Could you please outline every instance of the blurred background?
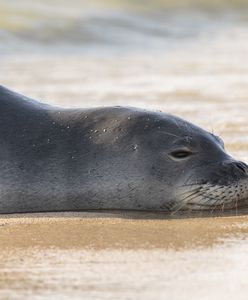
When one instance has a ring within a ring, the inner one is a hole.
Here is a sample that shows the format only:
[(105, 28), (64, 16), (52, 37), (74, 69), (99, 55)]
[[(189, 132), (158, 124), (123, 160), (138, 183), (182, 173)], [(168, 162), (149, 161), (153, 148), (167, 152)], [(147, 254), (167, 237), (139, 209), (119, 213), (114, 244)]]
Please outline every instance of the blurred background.
[(178, 115), (222, 136), (229, 151), (241, 159), (246, 159), (248, 146), (248, 122), (247, 118), (248, 72), (248, 0), (109, 0), (0, 0), (0, 83), (25, 95), (56, 105), (90, 107), (94, 106), (119, 105), (135, 106), (164, 111)]

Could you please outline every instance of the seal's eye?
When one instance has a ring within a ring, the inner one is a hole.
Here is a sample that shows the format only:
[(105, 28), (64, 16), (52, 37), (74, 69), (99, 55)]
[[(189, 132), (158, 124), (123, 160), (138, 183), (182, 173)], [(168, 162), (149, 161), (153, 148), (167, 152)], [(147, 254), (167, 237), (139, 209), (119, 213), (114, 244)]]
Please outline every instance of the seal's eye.
[(177, 150), (173, 151), (170, 155), (174, 158), (179, 159), (183, 159), (187, 158), (192, 155), (192, 152), (188, 150)]

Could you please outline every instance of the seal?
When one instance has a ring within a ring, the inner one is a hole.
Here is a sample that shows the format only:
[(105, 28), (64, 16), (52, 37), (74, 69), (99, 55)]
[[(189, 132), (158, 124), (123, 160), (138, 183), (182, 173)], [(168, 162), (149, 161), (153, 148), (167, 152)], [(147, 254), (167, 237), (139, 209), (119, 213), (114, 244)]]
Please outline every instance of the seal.
[(198, 210), (229, 210), (246, 207), (248, 203), (248, 168), (246, 164), (236, 160), (225, 152), (222, 140), (216, 136), (182, 119), (168, 114), (127, 107), (107, 107), (88, 109), (73, 108), (71, 109), (59, 108), (43, 104), (1, 87), (0, 92), (0, 213), (94, 210), (143, 210), (172, 212)]

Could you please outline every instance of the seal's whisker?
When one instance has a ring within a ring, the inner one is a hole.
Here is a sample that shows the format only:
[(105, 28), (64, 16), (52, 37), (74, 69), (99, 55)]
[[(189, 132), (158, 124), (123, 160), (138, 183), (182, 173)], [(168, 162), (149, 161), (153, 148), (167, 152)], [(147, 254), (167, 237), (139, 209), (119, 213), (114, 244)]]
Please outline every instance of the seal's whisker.
[(200, 193), (200, 189), (199, 188), (191, 192), (191, 194), (181, 199), (181, 202), (185, 202), (185, 200), (187, 200), (192, 199), (190, 198), (196, 194), (199, 194)]
[(222, 208), (222, 212), (224, 212), (225, 202), (226, 201), (223, 201)]
[(205, 183), (197, 182), (199, 183), (184, 184), (176, 187), (180, 188), (193, 186), (206, 187), (211, 187), (215, 186), (215, 184)]
[[(203, 193), (201, 193), (201, 195), (206, 197), (208, 201), (209, 200), (216, 200), (216, 199), (216, 197), (212, 197), (211, 195)], [(210, 192), (212, 193), (221, 188), (218, 186), (216, 188), (211, 190)], [(223, 190), (220, 194), (221, 196), (223, 194)], [(220, 200), (218, 199), (217, 199), (218, 202)], [(219, 197), (218, 195), (217, 198)], [(216, 203), (215, 201), (214, 203)]]
[[(201, 195), (201, 196), (206, 198), (208, 200), (203, 202), (207, 202), (209, 200), (214, 200), (216, 199), (210, 196), (211, 195), (206, 194), (204, 190), (203, 191), (199, 190), (199, 195)], [(220, 188), (218, 187), (217, 187), (210, 192), (213, 192), (218, 189)]]
[(202, 187), (198, 187), (191, 190), (187, 191), (186, 191), (178, 195), (182, 196), (193, 192), (197, 190), (201, 191), (200, 190), (202, 189)]
[[(207, 199), (202, 203), (192, 203), (188, 202), (195, 199), (195, 197), (194, 197), (187, 202), (187, 205), (192, 206), (190, 205), (195, 205), (197, 204), (198, 207), (201, 207), (200, 211), (201, 210), (203, 210), (203, 207), (212, 207), (211, 213), (215, 211), (214, 210), (222, 204), (222, 209), (224, 212), (225, 204), (226, 203), (223, 199), (222, 197), (220, 200), (220, 196), (226, 193), (224, 192), (226, 191), (220, 191), (220, 195), (216, 195), (217, 199), (216, 198), (209, 195), (205, 193), (206, 191), (203, 190), (199, 191), (199, 195)], [(212, 192), (219, 189), (221, 187), (217, 186), (216, 188), (211, 191)], [(208, 204), (210, 200), (215, 200), (214, 203), (210, 204)], [(231, 203), (232, 201), (228, 202)], [(205, 201), (205, 205), (204, 203)], [(220, 202), (222, 203), (219, 203)]]
[(238, 205), (239, 195), (237, 195), (235, 203), (235, 210), (237, 216), (237, 209)]
[(179, 138), (181, 138), (181, 136), (174, 134), (166, 132), (163, 132), (163, 135), (167, 135)]
[(217, 199), (208, 195), (205, 195), (208, 201), (211, 200), (215, 200), (214, 203), (210, 204), (209, 203), (209, 207), (213, 207), (213, 210), (212, 208), (211, 213), (213, 213), (217, 206), (219, 206), (224, 203), (216, 204), (217, 203), (221, 200), (220, 199), (219, 200), (217, 196)]
[[(222, 209), (224, 204), (225, 206), (225, 201), (219, 198), (219, 197), (225, 193), (225, 191), (222, 191), (220, 195), (218, 196), (217, 197), (216, 201), (212, 204), (208, 206), (213, 206), (213, 209), (211, 211), (212, 214), (216, 208), (217, 207), (218, 207), (222, 204)], [(209, 200), (214, 200), (216, 199), (210, 196), (208, 194), (207, 197)], [(217, 203), (222, 200), (222, 203), (219, 204), (215, 204)]]
[(174, 210), (171, 214), (172, 215), (173, 215), (177, 212), (181, 210), (181, 209), (187, 205), (187, 201), (185, 202), (186, 199), (192, 197), (196, 197), (196, 194), (199, 192), (197, 191), (194, 192), (190, 195), (185, 198), (184, 197), (181, 201), (182, 204)]
[(219, 204), (215, 205), (219, 200), (220, 199), (216, 200), (214, 204), (212, 205), (214, 205), (212, 210), (211, 211), (212, 214), (219, 205), (220, 207), (220, 204), (218, 205)]
[(194, 183), (190, 184), (186, 184), (178, 186), (178, 188), (180, 188), (192, 186), (202, 186), (202, 184), (198, 183), (192, 184)]
[(207, 183), (201, 184), (197, 183), (187, 184), (180, 186), (181, 189), (186, 189), (179, 193), (180, 200), (178, 206), (174, 206), (175, 211), (173, 212), (175, 213), (186, 208), (189, 209), (201, 211), (204, 210), (208, 210), (212, 213), (217, 210), (223, 212), (227, 209), (236, 209), (236, 214), (238, 213), (238, 209), (242, 200), (243, 202), (245, 198), (242, 191), (242, 184), (240, 190), (238, 186), (240, 181), (236, 181), (230, 185), (215, 184), (211, 184)]

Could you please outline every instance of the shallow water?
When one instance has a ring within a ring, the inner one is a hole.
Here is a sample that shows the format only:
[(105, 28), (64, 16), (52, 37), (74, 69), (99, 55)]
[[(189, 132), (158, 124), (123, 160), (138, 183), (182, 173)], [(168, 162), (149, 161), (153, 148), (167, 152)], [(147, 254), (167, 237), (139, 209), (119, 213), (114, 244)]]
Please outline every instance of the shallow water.
[[(248, 162), (248, 123), (247, 119), (248, 65), (247, 61), (248, 43), (247, 8), (244, 1), (216, 1), (193, 1), (155, 1), (153, 5), (139, 5), (140, 2), (106, 1), (72, 1), (58, 5), (58, 1), (14, 1), (0, 0), (0, 82), (8, 87), (51, 104), (66, 106), (127, 105), (161, 110), (181, 116), (219, 135), (226, 141), (226, 150), (237, 158)], [(247, 216), (204, 217), (200, 218), (174, 219), (161, 215), (122, 213), (100, 214), (92, 213), (73, 213), (1, 216), (0, 221), (0, 299), (189, 299), (247, 299), (247, 289), (248, 220)]]

